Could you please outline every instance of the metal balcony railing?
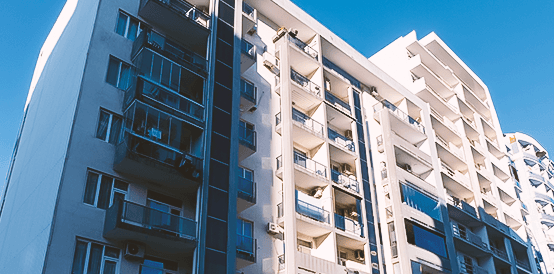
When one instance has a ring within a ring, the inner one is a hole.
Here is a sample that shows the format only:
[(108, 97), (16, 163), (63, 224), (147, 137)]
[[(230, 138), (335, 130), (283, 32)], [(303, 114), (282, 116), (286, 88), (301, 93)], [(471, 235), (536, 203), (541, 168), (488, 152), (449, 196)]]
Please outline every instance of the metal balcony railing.
[(321, 90), (319, 86), (304, 76), (292, 69), (291, 70), (291, 80), (293, 81), (302, 87), (307, 91), (318, 97), (322, 98)]
[(308, 55), (316, 60), (318, 60), (318, 51), (313, 48), (306, 43), (297, 38), (290, 35), (289, 36), (288, 35), (290, 43), (291, 42), (297, 47), (303, 51)]
[(509, 261), (508, 255), (507, 255), (506, 251), (500, 249), (491, 245), (490, 248), (493, 253), (497, 256), (507, 261)]
[(405, 113), (393, 104), (386, 100), (384, 100), (374, 106), (374, 112), (376, 112), (380, 111), (384, 107), (386, 108), (399, 119), (409, 124), (422, 133), (425, 134), (425, 129), (423, 125), (422, 125), (412, 117)]
[(335, 227), (344, 231), (350, 232), (359, 236), (363, 236), (363, 232), (362, 227), (363, 227), (359, 222), (346, 217), (339, 214), (335, 213)]
[(348, 189), (350, 189), (358, 193), (359, 193), (359, 182), (355, 179), (350, 178), (348, 175), (340, 173), (340, 172), (333, 170), (331, 170), (331, 177), (332, 181)]
[(314, 133), (314, 134), (323, 138), (324, 134), (324, 126), (310, 117), (293, 108), (292, 111), (292, 120), (298, 123), (304, 128)]
[(252, 129), (247, 128), (245, 125), (241, 124), (239, 126), (239, 140), (242, 144), (247, 146), (254, 150), (256, 150), (256, 131)]
[(241, 41), (241, 52), (253, 59), (255, 58), (256, 50), (255, 46), (243, 39)]
[(329, 128), (328, 129), (328, 138), (333, 141), (338, 145), (345, 148), (350, 151), (355, 152), (355, 146), (353, 141), (349, 139), (337, 132)]
[(119, 222), (127, 223), (136, 226), (142, 227), (149, 230), (160, 231), (173, 234), (177, 236), (185, 238), (196, 239), (196, 221), (183, 217), (131, 202), (122, 200), (117, 200), (107, 211), (107, 215), (117, 216)]
[(486, 249), (488, 249), (488, 245), (484, 242), (483, 241), (481, 237), (466, 229), (459, 229), (458, 225), (454, 224), (452, 225), (453, 229), (453, 234), (458, 237), (481, 248)]
[(250, 202), (254, 202), (255, 200), (255, 183), (252, 181), (248, 179), (238, 176), (238, 196), (243, 199)]
[(349, 104), (343, 101), (330, 92), (329, 91), (325, 91), (325, 98), (327, 102), (346, 113), (351, 114), (351, 109)]
[(296, 211), (300, 214), (304, 216), (308, 217), (317, 221), (325, 223), (330, 224), (330, 213), (327, 211), (323, 209), (313, 205), (301, 200), (297, 200), (296, 203)]
[(317, 175), (327, 178), (326, 166), (311, 159), (310, 159), (303, 155), (295, 151), (294, 154), (294, 163), (299, 166), (300, 166)]

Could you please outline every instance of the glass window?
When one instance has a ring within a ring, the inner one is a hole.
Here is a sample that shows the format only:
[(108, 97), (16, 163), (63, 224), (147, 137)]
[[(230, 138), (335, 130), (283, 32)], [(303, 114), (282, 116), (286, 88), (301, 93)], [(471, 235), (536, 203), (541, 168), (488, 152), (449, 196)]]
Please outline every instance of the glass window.
[(106, 79), (106, 82), (120, 89), (124, 90), (128, 88), (131, 82), (131, 66), (112, 56), (110, 57)]
[(445, 238), (438, 234), (406, 220), (406, 231), (408, 242), (419, 247), (429, 251), (439, 256), (446, 258), (448, 257), (447, 253), (446, 248)]
[(96, 137), (97, 138), (110, 143), (111, 144), (116, 144), (120, 137), (121, 132), (122, 118), (119, 116), (109, 112), (101, 109), (100, 112), (100, 116), (97, 128)]
[(253, 178), (253, 172), (254, 171), (250, 170), (240, 167), (238, 167), (238, 172), (239, 176), (246, 179), (250, 181), (254, 181)]
[(72, 269), (72, 274), (116, 274), (120, 258), (120, 250), (116, 248), (105, 246), (101, 244), (91, 242), (84, 240), (77, 240)]
[(401, 183), (401, 193), (403, 202), (411, 207), (428, 215), (434, 219), (442, 222), (440, 207), (439, 203), (435, 200), (412, 187)]
[(87, 179), (86, 184), (84, 198), (83, 202), (94, 206), (98, 208), (105, 209), (111, 206), (116, 199), (117, 198), (125, 199), (127, 194), (128, 184), (112, 177), (92, 171), (88, 171)]
[(237, 241), (236, 246), (238, 251), (249, 253), (253, 253), (253, 247), (254, 249), (253, 240), (253, 223), (242, 219), (238, 219), (237, 222)]
[(134, 41), (136, 38), (145, 27), (145, 24), (141, 22), (135, 18), (121, 11), (119, 11), (115, 32), (120, 35), (125, 37), (132, 41)]

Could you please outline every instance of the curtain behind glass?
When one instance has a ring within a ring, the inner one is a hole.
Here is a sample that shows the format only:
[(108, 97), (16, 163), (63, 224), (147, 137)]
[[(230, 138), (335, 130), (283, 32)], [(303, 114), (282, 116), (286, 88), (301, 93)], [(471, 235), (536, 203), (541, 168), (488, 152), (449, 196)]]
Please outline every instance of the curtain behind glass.
[(72, 274), (83, 274), (84, 272), (84, 268), (85, 260), (87, 249), (87, 243), (79, 241), (77, 241), (77, 243), (75, 251), (73, 264), (72, 269)]
[(117, 263), (112, 261), (105, 261), (104, 265), (104, 269), (103, 274), (114, 274), (116, 273), (116, 269)]
[(124, 36), (126, 28), (128, 16), (120, 12), (119, 15), (116, 29), (116, 33), (117, 33), (120, 35)]
[(120, 137), (121, 131), (122, 119), (119, 117), (113, 116), (112, 119), (112, 123), (110, 131), (109, 142), (111, 144), (116, 144)]
[(84, 203), (91, 204), (89, 205), (94, 205), (96, 195), (96, 191), (98, 182), (98, 179), (99, 175), (95, 173), (89, 172), (87, 178), (85, 193), (84, 198)]
[(110, 177), (106, 176), (102, 176), (99, 194), (97, 207), (103, 209), (107, 209), (109, 206), (111, 198), (111, 194), (113, 181)]
[(103, 111), (100, 112), (100, 117), (97, 130), (96, 138), (103, 139), (101, 140), (106, 140), (107, 132), (109, 121), (110, 115), (107, 113)]
[(103, 246), (97, 244), (91, 243), (91, 248), (88, 265), (88, 269), (87, 274), (100, 274), (101, 263), (102, 261)]

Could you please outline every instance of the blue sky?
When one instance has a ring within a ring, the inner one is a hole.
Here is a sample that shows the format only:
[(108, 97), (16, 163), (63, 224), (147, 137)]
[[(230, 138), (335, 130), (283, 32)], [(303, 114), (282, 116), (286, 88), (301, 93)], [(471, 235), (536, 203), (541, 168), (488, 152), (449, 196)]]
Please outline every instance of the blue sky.
[[(554, 1), (485, 1), (481, 0), (449, 1), (382, 0), (378, 1), (358, 0), (333, 1), (329, 0), (292, 0), (298, 5), (362, 53), (369, 57), (397, 38), (415, 30), (420, 38), (432, 31), (436, 32), (450, 47), (488, 86), (504, 132), (520, 131), (532, 136), (554, 154), (554, 107), (554, 51)], [(0, 184), (2, 186), (8, 167), (36, 60), (41, 47), (66, 0), (27, 0), (23, 1), (4, 1), (0, 10), (0, 22), (2, 26), (0, 48), (0, 74), (2, 78), (0, 106), (2, 117), (0, 129)]]

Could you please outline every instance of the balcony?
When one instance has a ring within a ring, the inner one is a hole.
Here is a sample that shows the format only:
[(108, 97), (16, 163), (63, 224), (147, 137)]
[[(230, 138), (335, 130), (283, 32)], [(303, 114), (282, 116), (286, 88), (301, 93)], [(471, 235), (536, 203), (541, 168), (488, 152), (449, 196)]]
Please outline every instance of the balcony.
[(491, 245), (490, 248), (493, 254), (497, 257), (501, 259), (507, 261), (505, 262), (509, 262), (509, 258), (505, 250), (500, 249), (500, 248), (495, 247)]
[(257, 10), (252, 7), (245, 2), (243, 2), (242, 9), (243, 13), (242, 20), (242, 34), (250, 34), (250, 35), (254, 34), (257, 30)]
[(304, 216), (319, 222), (330, 224), (330, 213), (327, 211), (323, 209), (316, 206), (310, 204), (301, 200), (297, 200), (296, 203), (296, 212)]
[(458, 250), (468, 254), (473, 254), (476, 258), (484, 255), (489, 254), (489, 248), (487, 244), (483, 241), (481, 237), (475, 234), (464, 227), (461, 230), (457, 224), (453, 224), (453, 233), (456, 238), (462, 240), (455, 242), (457, 251)]
[(256, 184), (252, 181), (248, 179), (238, 176), (237, 180), (238, 184), (237, 185), (238, 191), (237, 195), (239, 199), (237, 201), (237, 212), (241, 212), (250, 207), (256, 204)]
[(196, 245), (196, 222), (193, 220), (127, 201), (118, 200), (106, 211), (103, 235), (105, 238), (120, 242), (131, 241), (135, 241), (143, 243), (156, 252), (167, 252), (171, 251), (175, 254), (181, 254), (192, 253)]
[(239, 125), (239, 162), (245, 159), (251, 155), (256, 152), (256, 144), (257, 140), (256, 135), (256, 131), (248, 126), (248, 124), (241, 122)]
[(131, 54), (131, 59), (134, 59), (143, 49), (149, 49), (167, 58), (168, 58), (182, 66), (195, 72), (205, 75), (207, 74), (207, 59), (187, 48), (182, 46), (177, 43), (152, 30), (147, 29), (142, 31), (133, 43)]
[(462, 198), (470, 198), (473, 194), (472, 188), (469, 182), (469, 178), (458, 171), (451, 168), (444, 163), (441, 163), (441, 167), (440, 171), (444, 186), (449, 190), (454, 193), (458, 196)]
[(325, 100), (332, 106), (344, 113), (351, 115), (351, 110), (350, 105), (346, 102), (343, 101), (330, 92), (329, 91), (325, 91)]
[(127, 109), (134, 101), (135, 99), (156, 107), (180, 118), (184, 119), (202, 128), (204, 119), (204, 106), (172, 90), (151, 82), (140, 75), (137, 79), (136, 83), (132, 84), (125, 92), (123, 109)]
[(236, 268), (239, 269), (243, 268), (254, 263), (256, 263), (256, 259), (257, 241), (251, 237), (245, 235), (237, 234), (236, 251), (237, 255), (236, 260), (237, 265)]
[(363, 226), (359, 222), (346, 217), (339, 214), (335, 213), (335, 227), (343, 231), (345, 231), (354, 234), (358, 236), (363, 237)]
[(289, 41), (301, 51), (310, 57), (316, 60), (317, 62), (318, 58), (318, 51), (313, 48), (306, 43), (297, 38), (290, 35), (288, 35), (289, 39)]
[(516, 266), (525, 270), (528, 272), (531, 272), (531, 268), (529, 262), (525, 261), (526, 260), (516, 259)]
[[(165, 31), (168, 36), (178, 38), (180, 42), (184, 43), (190, 48), (197, 52), (205, 52), (207, 45), (207, 39), (210, 33), (210, 16), (201, 11), (190, 3), (183, 0), (141, 0), (141, 3), (138, 14), (150, 24)], [(191, 37), (195, 37), (195, 39), (188, 39)], [(179, 29), (174, 27), (179, 25)]]
[(257, 99), (257, 87), (253, 84), (248, 81), (241, 79), (240, 82), (240, 90), (241, 94), (240, 105), (240, 110), (243, 111), (247, 110), (252, 112), (256, 109)]
[(449, 166), (457, 170), (464, 172), (467, 170), (467, 165), (464, 159), (462, 149), (454, 145), (452, 145), (436, 134), (436, 146), (438, 155), (441, 160)]
[(349, 139), (335, 131), (330, 128), (328, 128), (328, 138), (338, 147), (342, 149), (344, 149), (351, 152), (355, 152), (355, 147), (354, 142), (350, 139)]
[(461, 222), (477, 221), (478, 219), (477, 213), (474, 207), (462, 200), (453, 196), (449, 195), (447, 197), (448, 209), (450, 217), (457, 220)]
[(359, 193), (360, 189), (359, 188), (359, 182), (355, 179), (351, 178), (349, 175), (340, 173), (340, 172), (333, 170), (331, 170), (331, 180), (335, 183), (349, 190)]
[(460, 262), (460, 268), (462, 269), (461, 274), (489, 274), (489, 272), (484, 268), (476, 264), (471, 264), (461, 261)]
[(256, 50), (256, 46), (243, 39), (241, 41), (241, 74), (242, 74), (256, 63), (256, 55), (257, 57)]
[(450, 103), (450, 102), (439, 94), (432, 88), (424, 83), (426, 82), (421, 80), (415, 80), (414, 84), (417, 96), (430, 104), (431, 109), (436, 112), (437, 116), (442, 118), (443, 116), (448, 119), (453, 120), (459, 118), (460, 114), (458, 108)]
[(405, 113), (393, 104), (385, 100), (381, 101), (383, 102), (378, 103), (373, 107), (374, 111), (374, 118), (380, 122), (380, 118), (379, 113), (385, 109), (393, 115), (390, 116), (395, 118), (390, 120), (392, 130), (396, 132), (400, 136), (401, 136), (411, 143), (413, 144), (421, 142), (427, 138), (424, 126), (414, 119)]
[(200, 149), (190, 144), (202, 144), (202, 130), (191, 125), (186, 122), (136, 100), (125, 112), (125, 125), (122, 139), (116, 148), (114, 163), (114, 170), (150, 181), (162, 183), (166, 186), (179, 189), (197, 186), (202, 177), (203, 160), (193, 155), (193, 151)]
[[(311, 94), (316, 97), (321, 98), (322, 98), (322, 95), (320, 86), (316, 84), (306, 77), (291, 68), (291, 80), (303, 90)], [(294, 98), (293, 96), (293, 101), (295, 101)]]
[[(324, 125), (315, 120), (311, 117), (305, 114), (294, 108), (292, 110), (292, 116), (293, 130), (292, 134), (295, 142), (300, 145), (310, 150), (320, 145), (324, 142)], [(280, 133), (280, 127), (277, 132)]]

